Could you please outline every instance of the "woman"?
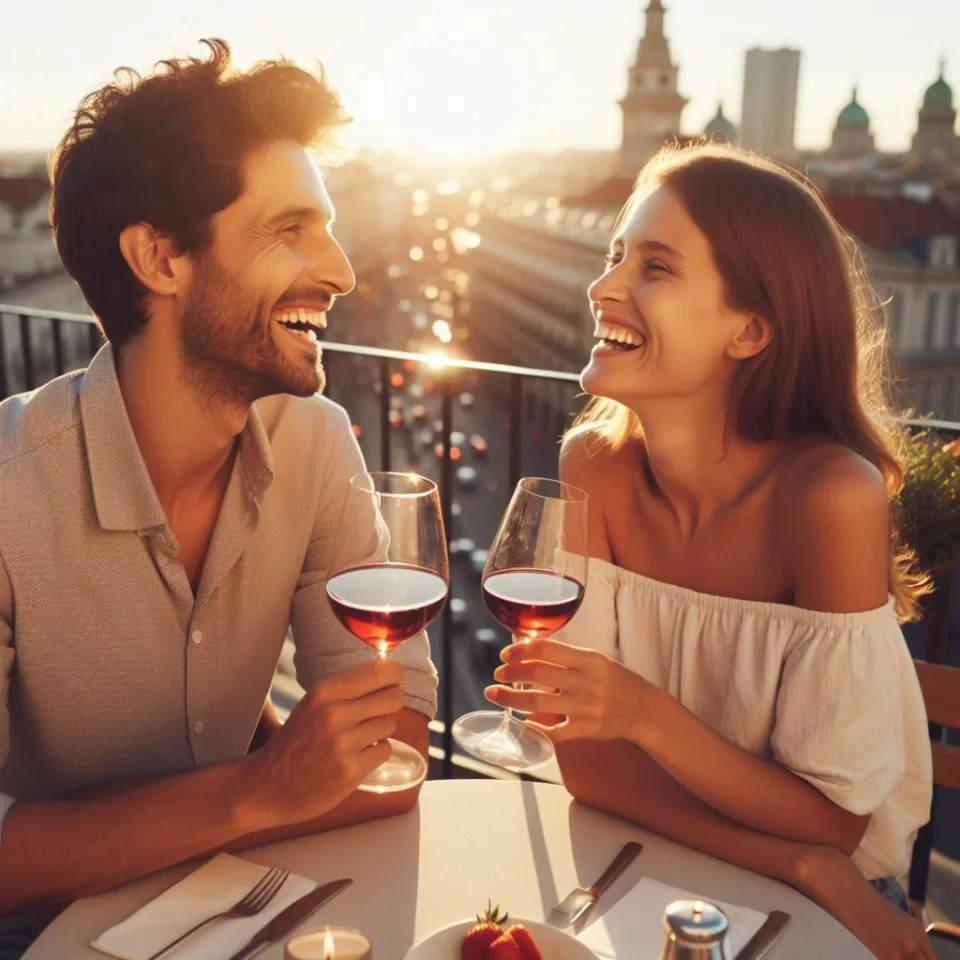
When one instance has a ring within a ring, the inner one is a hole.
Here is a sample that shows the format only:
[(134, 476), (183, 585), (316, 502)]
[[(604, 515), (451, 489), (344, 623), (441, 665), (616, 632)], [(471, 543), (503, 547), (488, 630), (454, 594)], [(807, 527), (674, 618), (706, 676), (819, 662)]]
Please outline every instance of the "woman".
[(574, 796), (726, 859), (792, 883), (826, 907), (880, 957), (934, 956), (895, 878), (906, 873), (914, 836), (930, 810), (931, 764), (922, 697), (897, 620), (913, 617), (921, 585), (892, 526), (889, 501), (902, 476), (884, 428), (890, 421), (881, 401), (883, 342), (857, 272), (854, 246), (800, 175), (733, 149), (702, 145), (663, 153), (649, 162), (619, 220), (605, 272), (589, 289), (598, 340), (580, 382), (594, 398), (563, 444), (560, 477), (590, 493), (590, 570), (584, 604), (561, 639), (510, 647), (495, 678), (505, 683), (532, 682), (556, 694), (489, 688), (489, 699), (563, 721), (544, 725), (556, 743), (564, 780)]

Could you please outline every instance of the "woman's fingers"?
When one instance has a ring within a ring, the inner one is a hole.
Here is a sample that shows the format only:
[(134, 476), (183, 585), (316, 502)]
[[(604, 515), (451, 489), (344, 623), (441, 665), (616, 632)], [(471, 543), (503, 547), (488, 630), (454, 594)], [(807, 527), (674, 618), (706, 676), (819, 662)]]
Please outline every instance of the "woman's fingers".
[(594, 651), (571, 646), (561, 642), (545, 639), (536, 639), (510, 645), (501, 651), (501, 658), (505, 663), (510, 664), (533, 660), (546, 662), (571, 668), (576, 668), (583, 665), (598, 654)]
[(579, 678), (574, 672), (567, 668), (540, 661), (524, 661), (526, 662), (506, 664), (498, 668), (494, 673), (494, 679), (504, 684), (519, 683), (531, 683), (563, 691), (575, 692), (579, 686), (578, 682)]
[(524, 713), (568, 714), (572, 704), (572, 700), (564, 694), (533, 690), (516, 690), (508, 687), (498, 686), (490, 686), (485, 689), (484, 694), (487, 699), (500, 706), (517, 710)]

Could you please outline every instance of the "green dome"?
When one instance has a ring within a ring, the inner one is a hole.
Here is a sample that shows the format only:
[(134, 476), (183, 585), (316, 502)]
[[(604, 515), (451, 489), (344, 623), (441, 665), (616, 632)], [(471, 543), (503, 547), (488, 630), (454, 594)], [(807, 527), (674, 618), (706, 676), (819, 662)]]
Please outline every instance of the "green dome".
[(944, 66), (942, 62), (938, 79), (925, 91), (923, 102), (924, 106), (943, 106), (952, 107), (953, 97), (952, 89), (945, 80), (944, 75)]
[(723, 111), (722, 104), (718, 104), (717, 113), (706, 125), (704, 129), (704, 135), (709, 138), (716, 135), (724, 137), (729, 143), (734, 143), (737, 137), (735, 125), (724, 116)]
[(951, 88), (942, 77), (941, 77), (926, 90), (923, 101), (925, 106), (932, 105), (943, 105), (951, 107), (953, 97)]
[(852, 127), (869, 128), (870, 122), (869, 117), (867, 113), (857, 100), (857, 92), (855, 87), (853, 92), (851, 102), (846, 105), (840, 112), (837, 119), (837, 126), (842, 127)]

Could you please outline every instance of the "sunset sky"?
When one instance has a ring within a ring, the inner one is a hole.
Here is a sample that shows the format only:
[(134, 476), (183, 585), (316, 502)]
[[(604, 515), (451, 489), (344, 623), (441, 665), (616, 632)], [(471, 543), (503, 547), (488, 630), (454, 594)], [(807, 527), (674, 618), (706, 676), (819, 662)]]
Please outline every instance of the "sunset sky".
[[(12, 0), (0, 69), (0, 151), (52, 147), (80, 96), (108, 79), (111, 69), (123, 63), (143, 70), (162, 57), (199, 52), (198, 37), (217, 35), (230, 42), (240, 65), (281, 53), (301, 61), (320, 58), (355, 119), (351, 141), (379, 148), (467, 153), (511, 148), (614, 147), (619, 141), (619, 111), (614, 101), (622, 95), (642, 23), (642, 0), (277, 0), (273, 3), (224, 3), (220, 0), (171, 0), (153, 8), (120, 0)], [(680, 91), (692, 99), (683, 116), (684, 133), (699, 132), (722, 98), (731, 119), (740, 120), (744, 50), (750, 46), (797, 46), (803, 51), (797, 140), (801, 146), (822, 147), (856, 79), (881, 149), (907, 146), (923, 91), (936, 77), (939, 58), (946, 57), (946, 74), (960, 100), (960, 0), (916, 0), (908, 4), (882, 0), (802, 0), (773, 4), (765, 0), (668, 0), (667, 30), (680, 71)]]

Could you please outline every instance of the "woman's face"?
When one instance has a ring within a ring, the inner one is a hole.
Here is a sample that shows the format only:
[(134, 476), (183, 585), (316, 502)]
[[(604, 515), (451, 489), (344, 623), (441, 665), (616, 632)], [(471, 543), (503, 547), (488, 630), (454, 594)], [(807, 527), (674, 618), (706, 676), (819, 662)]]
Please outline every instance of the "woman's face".
[(589, 288), (597, 342), (580, 380), (589, 394), (613, 399), (631, 407), (649, 400), (701, 396), (710, 400), (725, 396), (739, 360), (743, 358), (743, 338), (750, 340), (764, 335), (764, 325), (749, 315), (728, 309), (724, 301), (723, 283), (706, 238), (668, 188), (660, 185), (638, 198), (612, 242), (606, 271)]

